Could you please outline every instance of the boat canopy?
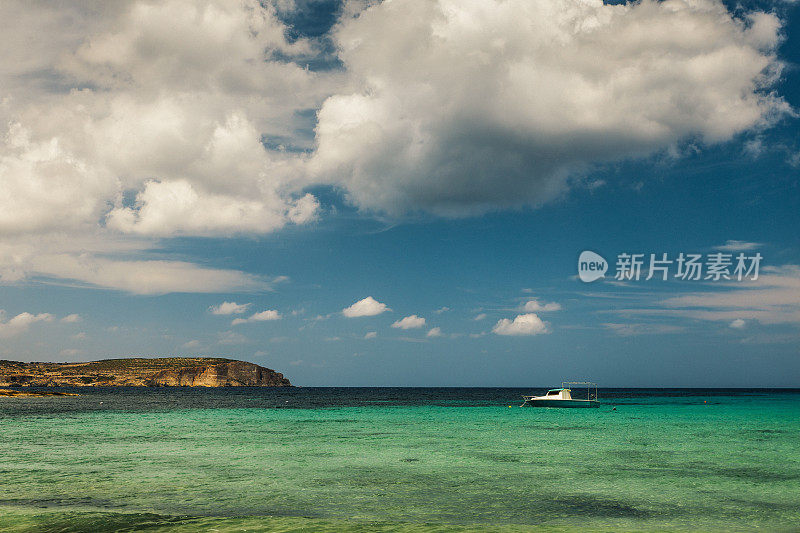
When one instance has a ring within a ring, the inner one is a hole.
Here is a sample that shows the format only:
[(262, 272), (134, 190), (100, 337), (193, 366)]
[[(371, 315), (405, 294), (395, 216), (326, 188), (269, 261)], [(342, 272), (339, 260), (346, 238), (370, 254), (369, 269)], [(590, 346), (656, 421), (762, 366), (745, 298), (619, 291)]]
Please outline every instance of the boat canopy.
[[(599, 400), (598, 391), (598, 387), (597, 383), (588, 381), (566, 381), (562, 383), (562, 387), (577, 386), (581, 388), (585, 387), (586, 389), (587, 399), (592, 400)], [(592, 389), (595, 392), (592, 396)], [(571, 388), (566, 390), (572, 390)]]

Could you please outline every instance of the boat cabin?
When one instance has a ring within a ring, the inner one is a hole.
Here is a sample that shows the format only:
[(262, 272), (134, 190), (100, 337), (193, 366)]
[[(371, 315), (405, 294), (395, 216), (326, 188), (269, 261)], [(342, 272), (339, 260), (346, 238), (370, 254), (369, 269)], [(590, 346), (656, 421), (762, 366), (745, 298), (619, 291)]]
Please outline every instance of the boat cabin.
[(571, 394), (571, 390), (567, 388), (560, 388), (558, 389), (550, 389), (544, 398), (549, 399), (570, 400), (572, 399)]

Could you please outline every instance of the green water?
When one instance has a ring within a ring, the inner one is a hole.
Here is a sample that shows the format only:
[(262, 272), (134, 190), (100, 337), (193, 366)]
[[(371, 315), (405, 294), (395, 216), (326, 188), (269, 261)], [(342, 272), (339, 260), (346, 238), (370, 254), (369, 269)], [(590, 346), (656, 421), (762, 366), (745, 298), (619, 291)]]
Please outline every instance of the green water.
[(127, 409), (125, 395), (42, 399), (4, 398), (0, 404), (0, 531), (199, 531), (428, 531), (621, 529), (652, 530), (800, 530), (800, 394), (756, 394), (649, 398), (644, 395), (617, 398), (598, 409), (550, 409), (520, 408), (514, 394), (496, 391), (497, 402), (392, 402), (383, 405), (374, 389), (375, 401), (335, 407), (302, 407), (303, 399), (286, 396), (299, 408), (265, 408), (246, 394), (220, 406), (195, 406), (163, 396), (149, 409), (138, 392)]

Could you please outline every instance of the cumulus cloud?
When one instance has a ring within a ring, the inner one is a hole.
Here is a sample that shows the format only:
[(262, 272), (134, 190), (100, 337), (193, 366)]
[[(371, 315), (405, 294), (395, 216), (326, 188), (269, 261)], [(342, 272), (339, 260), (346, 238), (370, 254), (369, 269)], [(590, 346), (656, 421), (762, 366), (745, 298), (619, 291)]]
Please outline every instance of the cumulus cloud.
[(107, 219), (108, 227), (125, 232), (161, 236), (169, 236), (179, 234), (202, 235), (214, 235), (219, 233), (268, 232), (281, 227), (288, 221), (304, 223), (314, 219), (319, 203), (312, 195), (308, 194), (297, 200), (286, 202), (276, 197), (272, 198), (274, 205), (262, 199), (254, 200), (222, 194), (201, 194), (197, 187), (184, 180), (169, 182), (149, 181), (136, 200), (136, 208), (119, 207), (109, 213)]
[(729, 325), (729, 327), (736, 329), (741, 329), (745, 327), (746, 323), (746, 321), (742, 319), (734, 319)]
[(49, 313), (34, 314), (27, 312), (23, 312), (6, 321), (3, 320), (5, 316), (5, 312), (0, 309), (0, 338), (7, 338), (15, 336), (28, 330), (31, 325), (37, 322), (50, 322), (54, 320), (54, 316)]
[(377, 338), (377, 332), (373, 331), (369, 332), (367, 332), (364, 337), (364, 339), (372, 339)]
[(280, 313), (276, 310), (266, 310), (261, 312), (253, 314), (248, 320), (255, 321), (267, 321), (280, 319), (281, 317)]
[[(303, 192), (296, 168), (301, 159), (283, 150), (267, 150), (262, 142), (264, 136), (292, 137), (298, 126), (296, 112), (322, 101), (328, 91), (324, 77), (291, 60), (314, 54), (314, 44), (306, 39), (286, 39), (287, 30), (271, 5), (248, 0), (242, 2), (167, 0), (82, 9), (74, 6), (25, 5), (31, 26), (42, 26), (33, 19), (59, 20), (48, 25), (57, 35), (31, 33), (32, 27), (8, 28), (10, 43), (35, 41), (32, 48), (41, 58), (34, 58), (24, 45), (15, 47), (5, 60), (22, 64), (0, 74), (10, 94), (0, 94), (5, 106), (0, 115), (9, 126), (0, 153), (0, 233), (90, 227), (105, 216), (108, 227), (121, 232), (160, 236), (181, 234), (200, 235), (270, 232), (289, 223), (302, 224), (314, 219), (319, 202)], [(21, 80), (44, 74), (53, 80), (34, 91)], [(1, 19), (10, 20), (23, 9), (15, 2), (5, 2)], [(136, 195), (131, 203), (123, 202), (123, 191)], [(78, 14), (58, 16), (61, 9)]]
[(185, 350), (191, 350), (189, 351), (201, 349), (200, 348), (202, 347), (202, 343), (198, 340), (194, 339), (196, 340), (191, 340), (181, 345), (181, 348)]
[(437, 337), (441, 337), (443, 334), (440, 327), (435, 327), (433, 328), (432, 328), (427, 332), (426, 337), (433, 338)]
[(63, 141), (56, 137), (36, 139), (32, 131), (18, 123), (12, 122), (5, 131), (0, 131), (0, 234), (7, 235), (34, 233), (56, 229), (89, 227), (99, 216), (108, 200), (113, 200), (119, 189), (115, 180), (101, 170), (88, 166), (66, 147)]
[(548, 333), (547, 325), (534, 313), (529, 313), (516, 316), (513, 320), (509, 319), (502, 319), (497, 322), (492, 330), (496, 335), (517, 336), (527, 336)]
[[(785, 101), (771, 92), (782, 66), (775, 56), (781, 23), (774, 14), (756, 12), (736, 18), (718, 0), (648, 0), (608, 6), (600, 0), (532, 2), (521, 0), (470, 2), (447, 0), (347, 3), (331, 36), (344, 69), (325, 71), (304, 68), (309, 61), (327, 54), (314, 40), (295, 37), (277, 15), (292, 2), (197, 0), (33, 3), (12, 0), (0, 3), (0, 30), (4, 37), (4, 59), (0, 75), (0, 279), (5, 284), (40, 278), (146, 294), (262, 289), (268, 284), (243, 272), (210, 269), (182, 261), (154, 261), (142, 256), (166, 237), (261, 234), (317, 219), (321, 204), (307, 189), (317, 184), (338, 186), (359, 207), (398, 215), (421, 210), (450, 216), (546, 202), (564, 193), (572, 179), (597, 163), (650, 155), (688, 139), (712, 144), (767, 125), (790, 111)], [(90, 251), (80, 246), (43, 244), (33, 237), (69, 243), (89, 236), (106, 244)], [(112, 254), (124, 239), (136, 244), (125, 259)], [(3, 253), (10, 239), (19, 239), (25, 252)], [(308, 111), (318, 109), (315, 125)]]
[(488, 314), (484, 313), (480, 313), (474, 317), (473, 320), (476, 321), (480, 321), (486, 318)]
[(418, 316), (414, 314), (414, 315), (407, 316), (393, 323), (391, 327), (396, 328), (403, 329), (403, 330), (420, 328), (425, 326), (426, 322), (425, 318)]
[(571, 178), (597, 163), (644, 156), (667, 149), (688, 138), (712, 143), (726, 141), (739, 132), (763, 126), (790, 111), (788, 104), (769, 92), (782, 68), (775, 55), (781, 22), (772, 14), (758, 12), (736, 19), (718, 0), (647, 0), (619, 5), (605, 4), (602, 0), (533, 2), (522, 0), (476, 2), (407, 0), (362, 4), (368, 7), (342, 20), (332, 35), (355, 90), (328, 97), (318, 114), (317, 147), (310, 168), (320, 176), (335, 176), (357, 206), (398, 214), (421, 209), (444, 215), (467, 215), (505, 207), (542, 204), (564, 192)]
[(522, 306), (522, 310), (528, 312), (544, 312), (557, 311), (561, 310), (561, 306), (558, 302), (553, 302), (543, 303), (536, 299), (530, 299)]
[(76, 323), (81, 321), (82, 319), (80, 315), (76, 314), (70, 314), (59, 320), (63, 323)]
[(378, 302), (373, 297), (369, 296), (361, 300), (342, 310), (343, 315), (350, 318), (357, 317), (374, 316), (390, 310), (386, 304)]
[(215, 306), (211, 306), (209, 309), (212, 314), (217, 315), (223, 315), (240, 314), (246, 312), (247, 310), (252, 304), (248, 303), (244, 304), (238, 304), (235, 302), (228, 302), (227, 301)]
[(280, 314), (277, 310), (267, 310), (260, 312), (256, 313), (245, 319), (237, 318), (232, 321), (232, 325), (236, 325), (250, 322), (254, 322), (269, 321), (278, 320), (282, 318)]
[[(151, 238), (178, 235), (222, 235), (271, 232), (287, 224), (305, 224), (315, 219), (320, 202), (303, 191), (302, 157), (293, 154), (312, 140), (300, 111), (318, 106), (331, 91), (331, 81), (339, 75), (310, 72), (302, 60), (315, 53), (315, 44), (307, 39), (289, 38), (271, 3), (172, 0), (119, 3), (95, 2), (31, 3), (11, 0), (0, 4), (0, 31), (4, 36), (4, 59), (0, 74), (0, 279), (5, 284), (40, 279), (147, 294), (267, 289), (265, 281), (241, 272), (206, 268), (182, 261), (154, 261), (143, 258), (144, 251), (164, 247)], [(122, 258), (119, 253), (122, 241), (129, 243)], [(281, 138), (281, 147), (264, 139)]]
[[(175, 291), (216, 292), (224, 287), (247, 290), (263, 283), (241, 273), (212, 270), (181, 262), (133, 262), (109, 257), (123, 235), (142, 250), (160, 247), (147, 238), (180, 235), (223, 235), (270, 232), (289, 224), (304, 224), (315, 220), (320, 202), (303, 190), (307, 184), (298, 152), (312, 144), (303, 110), (317, 107), (330, 92), (336, 73), (319, 73), (306, 70), (304, 59), (317, 53), (315, 43), (303, 38), (287, 38), (288, 29), (278, 18), (273, 4), (254, 1), (188, 0), (137, 1), (117, 4), (105, 2), (64, 2), (58, 5), (12, 1), (0, 3), (0, 30), (4, 36), (4, 60), (0, 72), (0, 237), (25, 242), (26, 251), (7, 260), (0, 248), (0, 279), (7, 283), (43, 277), (149, 294)], [(64, 245), (88, 237), (105, 243), (93, 258), (80, 244)], [(52, 258), (53, 247), (37, 238), (58, 240), (62, 256)]]

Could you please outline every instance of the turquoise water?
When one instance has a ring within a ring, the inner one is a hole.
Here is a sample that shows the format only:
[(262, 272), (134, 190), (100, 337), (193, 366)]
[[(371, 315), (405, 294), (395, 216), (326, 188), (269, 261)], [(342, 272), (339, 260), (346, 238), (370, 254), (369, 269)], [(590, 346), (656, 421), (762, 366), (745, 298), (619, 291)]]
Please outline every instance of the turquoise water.
[(157, 531), (410, 531), (527, 530), (620, 529), (653, 530), (800, 530), (800, 392), (735, 391), (600, 391), (605, 404), (600, 409), (543, 409), (519, 407), (521, 391), (514, 389), (334, 389), (144, 390), (85, 390), (80, 397), (36, 398), (0, 398), (0, 531), (108, 531), (146, 529)]

